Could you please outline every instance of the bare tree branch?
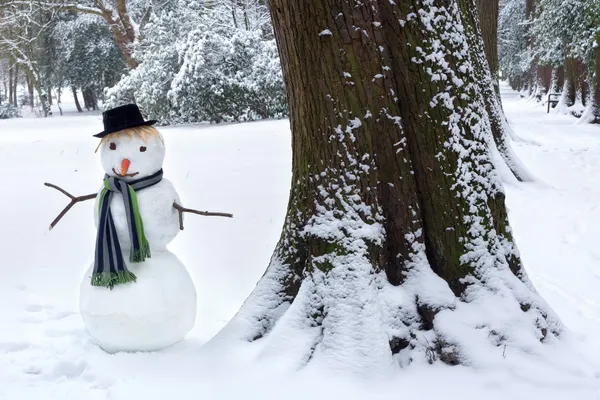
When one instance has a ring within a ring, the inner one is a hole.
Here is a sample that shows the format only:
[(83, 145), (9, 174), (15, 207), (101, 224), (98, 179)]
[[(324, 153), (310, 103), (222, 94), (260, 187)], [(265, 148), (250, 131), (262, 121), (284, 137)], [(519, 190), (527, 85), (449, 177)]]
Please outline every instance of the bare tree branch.
[[(97, 8), (89, 7), (76, 4), (71, 4), (52, 2), (37, 2), (35, 3), (37, 6), (44, 7), (50, 9), (60, 9), (64, 10), (98, 15), (99, 16), (104, 16), (101, 10)], [(27, 1), (20, 1), (16, 0), (12, 1), (0, 2), (0, 7), (4, 8), (14, 6), (31, 6), (33, 2)]]
[(138, 30), (141, 31), (149, 21), (152, 14), (152, 7), (150, 4), (146, 10), (140, 22), (140, 24)]

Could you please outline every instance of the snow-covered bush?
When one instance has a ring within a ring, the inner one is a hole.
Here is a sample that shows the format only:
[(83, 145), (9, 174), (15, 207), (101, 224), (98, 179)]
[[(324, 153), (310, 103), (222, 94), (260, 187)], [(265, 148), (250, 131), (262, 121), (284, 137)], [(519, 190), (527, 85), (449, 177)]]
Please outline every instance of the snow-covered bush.
[(221, 1), (208, 7), (197, 3), (182, 1), (173, 9), (157, 14), (145, 28), (139, 45), (134, 54), (141, 64), (123, 77), (119, 83), (106, 91), (106, 107), (113, 107), (128, 102), (135, 101), (149, 118), (158, 119), (163, 124), (187, 123), (202, 121), (220, 122), (225, 121), (243, 121), (286, 116), (287, 112), (285, 90), (277, 50), (266, 7), (252, 0), (242, 5), (238, 2)]
[(20, 111), (20, 109), (16, 107), (11, 104), (0, 104), (0, 119), (4, 119), (17, 118), (21, 116)]

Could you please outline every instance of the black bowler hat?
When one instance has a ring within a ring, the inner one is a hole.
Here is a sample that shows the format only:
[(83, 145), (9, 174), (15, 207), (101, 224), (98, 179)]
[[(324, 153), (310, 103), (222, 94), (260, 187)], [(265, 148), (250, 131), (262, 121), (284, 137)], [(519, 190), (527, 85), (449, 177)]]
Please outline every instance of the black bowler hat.
[(125, 129), (141, 126), (147, 126), (155, 124), (158, 121), (154, 120), (145, 121), (137, 105), (135, 104), (129, 104), (121, 106), (103, 112), (103, 117), (104, 131), (92, 136), (101, 138), (112, 133)]

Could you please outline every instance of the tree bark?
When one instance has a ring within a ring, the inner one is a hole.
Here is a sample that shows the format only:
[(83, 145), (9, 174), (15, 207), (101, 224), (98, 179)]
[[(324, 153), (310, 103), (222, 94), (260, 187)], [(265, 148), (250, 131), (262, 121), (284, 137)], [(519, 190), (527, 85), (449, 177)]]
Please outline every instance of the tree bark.
[(507, 340), (521, 341), (523, 332), (540, 341), (559, 332), (561, 324), (548, 314), (526, 277), (509, 227), (502, 188), (492, 162), (487, 140), (492, 136), (480, 85), (476, 80), (475, 69), (485, 66), (472, 58), (467, 31), (476, 32), (474, 13), (466, 19), (465, 4), (475, 10), (472, 0), (340, 2), (336, 0), (271, 0), (270, 8), (288, 94), (292, 135), (292, 184), (284, 230), (264, 277), (224, 332), (252, 341), (268, 335), (265, 350), (287, 349), (301, 366), (317, 358), (335, 366), (369, 371), (419, 357), (431, 362), (438, 358), (447, 364), (469, 363), (479, 348), (451, 327), (466, 324), (464, 313), (475, 299), (486, 302), (494, 292), (513, 293), (497, 300), (512, 308), (516, 331), (505, 327), (493, 311), (469, 321), (468, 326), (480, 326), (482, 341), (501, 346)]
[(114, 16), (112, 10), (103, 6), (102, 2), (97, 0), (96, 2), (100, 9), (103, 17), (108, 24), (113, 34), (113, 37), (123, 56), (129, 68), (134, 69), (140, 64), (133, 56), (132, 51), (132, 46), (136, 40), (135, 31), (128, 12), (126, 2), (125, 0), (117, 0), (117, 7), (118, 17)]
[(73, 85), (72, 88), (71, 88), (75, 103), (78, 113), (83, 111), (80, 104), (78, 97), (77, 90)]
[(498, 80), (498, 29), (499, 7), (499, 0), (477, 0), (477, 7), (486, 56), (490, 70), (494, 79)]

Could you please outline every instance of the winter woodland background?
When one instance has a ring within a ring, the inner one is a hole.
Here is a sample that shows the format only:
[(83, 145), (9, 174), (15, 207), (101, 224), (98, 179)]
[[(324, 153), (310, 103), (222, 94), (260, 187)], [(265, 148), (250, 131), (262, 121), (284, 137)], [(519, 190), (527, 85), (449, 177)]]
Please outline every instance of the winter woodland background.
[(561, 94), (556, 110), (560, 113), (569, 113), (588, 122), (600, 123), (600, 0), (502, 0), (499, 19), (499, 61), (501, 70), (513, 89), (520, 90), (523, 95), (545, 102), (549, 93)]
[(68, 2), (56, 1), (22, 1), (0, 0), (0, 118), (15, 117), (27, 106), (41, 116), (46, 116), (54, 103), (59, 106), (66, 92), (75, 98), (78, 111), (104, 109), (135, 101), (149, 118), (158, 119), (163, 125), (204, 121), (239, 121), (286, 116), (287, 108), (280, 66), (268, 9), (264, 0), (168, 1), (93, 0)]
[[(135, 101), (149, 118), (160, 120), (164, 125), (205, 121), (242, 121), (286, 116), (287, 108), (279, 60), (266, 0), (147, 1), (133, 0), (82, 0), (76, 1), (0, 0), (0, 118), (17, 117), (25, 106), (41, 116), (47, 115), (52, 104), (59, 106), (65, 92), (74, 97), (79, 110), (103, 109)], [(556, 111), (582, 117), (585, 122), (600, 122), (600, 84), (600, 0), (501, 0), (499, 21), (499, 53), (500, 75), (523, 94), (544, 103), (548, 93), (562, 93)]]

